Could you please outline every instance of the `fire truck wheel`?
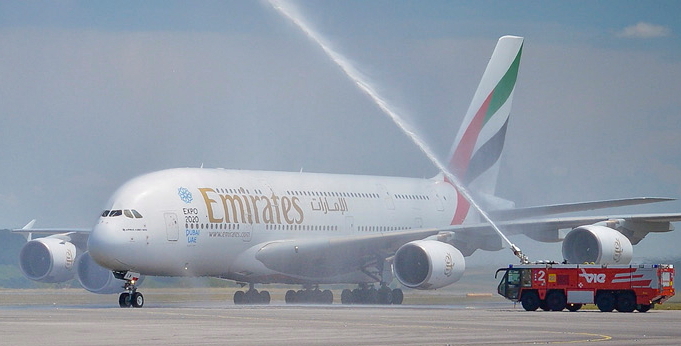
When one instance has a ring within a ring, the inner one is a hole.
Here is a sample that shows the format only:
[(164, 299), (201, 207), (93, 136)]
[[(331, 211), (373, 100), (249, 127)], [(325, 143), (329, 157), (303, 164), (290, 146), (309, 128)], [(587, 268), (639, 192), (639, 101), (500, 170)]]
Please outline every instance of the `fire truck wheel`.
[(526, 291), (528, 292), (524, 292), (521, 299), (521, 303), (523, 307), (526, 311), (535, 311), (539, 308), (540, 304), (540, 300), (538, 295), (537, 292), (533, 291)]
[(640, 312), (646, 312), (650, 310), (653, 306), (652, 304), (639, 304), (641, 305), (637, 305), (637, 310)]
[(617, 296), (617, 305), (616, 309), (620, 312), (633, 312), (636, 307), (636, 297), (634, 293), (629, 291), (622, 291)]
[(567, 304), (567, 309), (572, 312), (578, 311), (582, 306), (582, 304), (576, 303), (571, 303)]
[(601, 312), (611, 312), (615, 309), (616, 299), (614, 294), (610, 292), (601, 292), (597, 294), (595, 302), (597, 306)]
[(566, 299), (565, 294), (559, 290), (555, 290), (548, 293), (546, 297), (546, 303), (549, 310), (554, 311), (562, 311), (566, 306)]

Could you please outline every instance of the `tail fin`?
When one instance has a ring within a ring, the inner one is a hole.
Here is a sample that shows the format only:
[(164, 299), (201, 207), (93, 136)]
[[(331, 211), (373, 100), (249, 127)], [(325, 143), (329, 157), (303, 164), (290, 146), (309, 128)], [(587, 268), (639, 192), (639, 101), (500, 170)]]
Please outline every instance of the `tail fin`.
[[(448, 167), (468, 188), (476, 196), (486, 196), (492, 200), (495, 191), (499, 169), (499, 161), (503, 148), (519, 66), (524, 38), (513, 36), (503, 36), (499, 40), (476, 91), (454, 143), (448, 159)], [(457, 209), (452, 224), (461, 224), (468, 214), (470, 207), (469, 203), (459, 194)]]

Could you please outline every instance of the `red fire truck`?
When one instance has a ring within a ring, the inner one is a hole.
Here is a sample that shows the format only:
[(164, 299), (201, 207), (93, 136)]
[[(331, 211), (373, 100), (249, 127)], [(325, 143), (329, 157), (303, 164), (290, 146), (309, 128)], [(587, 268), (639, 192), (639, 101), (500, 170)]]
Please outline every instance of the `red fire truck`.
[(631, 312), (635, 310), (646, 312), (657, 304), (663, 303), (675, 294), (673, 283), (674, 275), (674, 266), (665, 264), (617, 265), (560, 264), (549, 263), (545, 264), (512, 265), (497, 270), (497, 274), (503, 270), (504, 274), (498, 287), (499, 294), (513, 301), (520, 301), (525, 310), (534, 311), (540, 308), (546, 311), (560, 311), (566, 308), (571, 311), (577, 311), (585, 304), (596, 304), (600, 311), (609, 312), (616, 310), (620, 312)]

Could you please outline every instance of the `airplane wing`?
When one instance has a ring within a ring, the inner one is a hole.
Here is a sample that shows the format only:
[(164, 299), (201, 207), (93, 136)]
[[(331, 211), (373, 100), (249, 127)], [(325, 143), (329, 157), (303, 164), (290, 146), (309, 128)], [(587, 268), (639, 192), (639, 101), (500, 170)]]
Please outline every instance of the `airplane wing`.
[(263, 263), (267, 268), (291, 275), (315, 277), (327, 277), (344, 273), (364, 267), (380, 258), (386, 258), (390, 256), (402, 245), (410, 241), (421, 239), (439, 233), (440, 229), (424, 229), (420, 230), (380, 233), (368, 235), (332, 238), (293, 239), (269, 242), (262, 244), (256, 255), (256, 259)]
[[(256, 259), (270, 269), (291, 275), (314, 277), (325, 277), (336, 275), (363, 268), (378, 260), (391, 257), (399, 247), (408, 242), (436, 236), (457, 246), (458, 235), (463, 239), (499, 237), (489, 224), (476, 224), (393, 232), (387, 232), (368, 235), (332, 238), (294, 239), (269, 242), (257, 245), (261, 248), (256, 253)], [(645, 214), (625, 216), (596, 216), (517, 220), (500, 222), (498, 225), (506, 235), (524, 234), (541, 241), (559, 241), (563, 239), (557, 236), (559, 230), (572, 228), (604, 221), (617, 221), (621, 227), (620, 231), (631, 240), (632, 244), (637, 244), (648, 232), (667, 232), (674, 229), (670, 222), (681, 221), (681, 213), (672, 214)], [(465, 248), (462, 253), (468, 254)]]
[(543, 216), (555, 214), (575, 212), (617, 207), (672, 201), (677, 200), (673, 198), (644, 197), (618, 199), (584, 202), (570, 203), (520, 208), (493, 210), (488, 213), (493, 220), (499, 221), (523, 218)]
[(67, 240), (72, 242), (77, 246), (81, 248), (86, 248), (87, 239), (92, 229), (90, 228), (33, 228), (36, 221), (35, 218), (22, 228), (18, 229), (12, 229), (11, 232), (21, 234), (29, 241), (33, 239), (34, 235), (43, 236), (49, 236), (60, 235)]

